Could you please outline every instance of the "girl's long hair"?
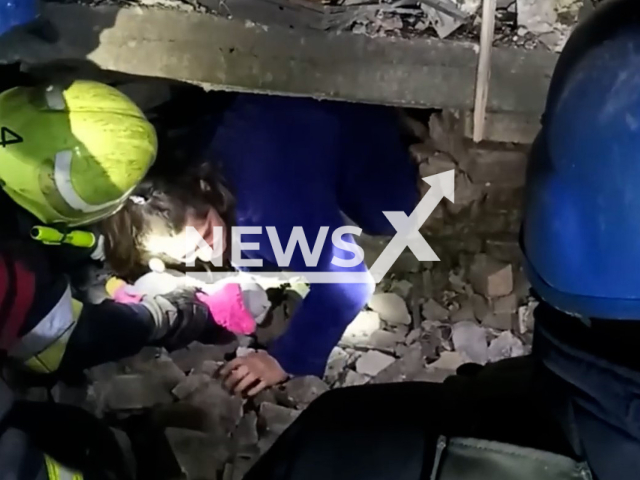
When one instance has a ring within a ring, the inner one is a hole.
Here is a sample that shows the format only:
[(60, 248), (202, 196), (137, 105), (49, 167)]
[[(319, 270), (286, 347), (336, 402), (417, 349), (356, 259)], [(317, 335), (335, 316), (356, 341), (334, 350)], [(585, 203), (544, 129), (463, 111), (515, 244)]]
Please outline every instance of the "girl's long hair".
[[(141, 183), (117, 213), (101, 222), (100, 229), (105, 238), (105, 253), (107, 262), (116, 274), (122, 278), (132, 281), (148, 271), (148, 263), (151, 257), (145, 246), (145, 239), (150, 230), (150, 220), (161, 221), (168, 233), (178, 233), (186, 227), (188, 211), (204, 217), (212, 206), (228, 225), (233, 221), (233, 209), (234, 199), (219, 175), (209, 162), (199, 164), (176, 177), (153, 173)], [(161, 258), (165, 263), (172, 264), (176, 261), (168, 258)]]

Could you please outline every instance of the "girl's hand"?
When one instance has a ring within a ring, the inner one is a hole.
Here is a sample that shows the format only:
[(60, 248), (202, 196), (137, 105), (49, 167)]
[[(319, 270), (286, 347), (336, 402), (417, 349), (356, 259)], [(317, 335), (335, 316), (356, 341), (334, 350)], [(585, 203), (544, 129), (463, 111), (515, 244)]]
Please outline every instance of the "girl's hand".
[(231, 361), (221, 370), (221, 374), (228, 389), (238, 395), (246, 393), (247, 396), (254, 396), (263, 390), (276, 385), (285, 381), (288, 377), (287, 373), (281, 367), (277, 360), (264, 351), (259, 351), (243, 357), (239, 357)]

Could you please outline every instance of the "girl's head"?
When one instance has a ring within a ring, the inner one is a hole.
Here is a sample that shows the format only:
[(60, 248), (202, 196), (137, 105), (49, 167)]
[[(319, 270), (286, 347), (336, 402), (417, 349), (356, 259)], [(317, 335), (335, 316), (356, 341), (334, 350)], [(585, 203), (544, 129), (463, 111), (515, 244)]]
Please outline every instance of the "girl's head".
[[(102, 222), (102, 232), (105, 237), (106, 259), (119, 276), (133, 279), (146, 271), (149, 260), (158, 258), (171, 265), (181, 265), (198, 253), (199, 260), (210, 261), (197, 251), (194, 242), (187, 241), (187, 226), (194, 227), (205, 241), (212, 247), (218, 241), (222, 242), (222, 253), (226, 248), (226, 221), (232, 214), (232, 197), (210, 166), (204, 164), (176, 178), (169, 178), (165, 176), (151, 176), (143, 181), (119, 212)], [(220, 225), (223, 233), (220, 239), (214, 233)]]

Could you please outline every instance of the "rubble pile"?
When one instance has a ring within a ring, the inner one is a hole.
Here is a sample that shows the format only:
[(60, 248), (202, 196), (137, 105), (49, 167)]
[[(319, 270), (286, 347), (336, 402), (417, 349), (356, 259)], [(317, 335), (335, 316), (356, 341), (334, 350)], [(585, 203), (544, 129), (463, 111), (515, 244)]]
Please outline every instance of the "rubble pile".
[[(437, 261), (418, 272), (397, 273), (381, 283), (367, 306), (352, 323), (330, 357), (324, 378), (299, 377), (250, 399), (234, 396), (225, 389), (217, 375), (225, 361), (269, 343), (282, 332), (301, 299), (300, 289), (283, 287), (274, 293), (281, 298), (254, 337), (239, 337), (226, 345), (205, 345), (195, 342), (187, 348), (168, 353), (164, 349), (147, 348), (135, 356), (119, 362), (99, 366), (89, 371), (89, 383), (86, 389), (71, 388), (59, 383), (52, 391), (56, 401), (78, 405), (105, 419), (122, 418), (150, 410), (154, 422), (161, 427), (183, 472), (192, 479), (239, 479), (311, 402), (329, 390), (357, 385), (411, 381), (442, 382), (466, 362), (484, 364), (529, 353), (535, 303), (528, 296), (527, 286), (516, 266), (478, 253), (469, 265), (450, 268)], [(47, 394), (38, 389), (29, 393), (31, 398), (46, 400)]]
[[(93, 5), (115, 4), (121, 6), (137, 6), (157, 8), (166, 8), (203, 13), (209, 13), (262, 25), (278, 25), (287, 27), (336, 32), (348, 31), (373, 36), (432, 37), (479, 41), (481, 0), (261, 0), (253, 2), (240, 0), (46, 0), (66, 3), (87, 3)], [(559, 51), (579, 17), (590, 12), (598, 1), (590, 0), (497, 0), (495, 45), (514, 46), (532, 49), (537, 47)]]
[[(226, 345), (192, 344), (187, 348), (169, 353), (162, 349), (148, 348), (131, 358), (91, 369), (87, 388), (70, 388), (59, 383), (51, 393), (55, 401), (80, 405), (102, 418), (127, 417), (146, 410), (163, 430), (182, 469), (190, 479), (239, 479), (312, 401), (329, 390), (359, 385), (413, 381), (442, 382), (465, 363), (486, 364), (530, 352), (535, 304), (521, 269), (520, 254), (516, 240), (520, 217), (520, 198), (526, 160), (526, 147), (502, 144), (474, 144), (466, 140), (460, 119), (453, 112), (434, 112), (425, 117), (406, 116), (412, 153), (422, 177), (456, 169), (455, 203), (443, 200), (421, 231), (439, 256), (440, 262), (419, 262), (408, 248), (399, 258), (366, 307), (348, 327), (338, 346), (333, 349), (323, 378), (301, 377), (247, 400), (228, 393), (216, 375), (225, 361), (267, 346), (287, 328), (287, 323), (309, 290), (305, 284), (285, 285), (268, 289), (272, 309), (253, 336), (240, 336)], [(361, 238), (367, 263), (375, 260), (389, 239)], [(27, 391), (27, 398), (46, 401), (50, 394), (42, 389)], [(428, 192), (428, 184), (421, 182), (422, 194)]]

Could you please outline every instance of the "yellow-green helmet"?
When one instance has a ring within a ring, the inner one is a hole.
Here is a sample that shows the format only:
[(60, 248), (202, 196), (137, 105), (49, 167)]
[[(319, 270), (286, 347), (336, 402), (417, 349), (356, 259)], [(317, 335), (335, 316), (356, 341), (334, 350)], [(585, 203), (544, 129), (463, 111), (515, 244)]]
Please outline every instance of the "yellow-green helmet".
[(155, 160), (157, 149), (157, 137), (154, 129), (137, 106), (126, 96), (110, 86), (92, 81), (76, 81), (66, 86), (17, 87), (0, 94), (0, 181), (5, 192), (17, 203), (46, 224), (64, 224), (72, 227), (92, 223), (116, 212), (137, 184), (142, 180)]

